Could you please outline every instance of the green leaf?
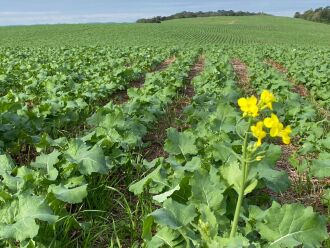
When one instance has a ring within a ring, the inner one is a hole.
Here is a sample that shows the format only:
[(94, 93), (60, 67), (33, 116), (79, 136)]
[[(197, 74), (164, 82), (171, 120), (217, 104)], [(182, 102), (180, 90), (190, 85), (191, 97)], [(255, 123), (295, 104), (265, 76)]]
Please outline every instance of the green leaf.
[(86, 145), (82, 140), (76, 139), (70, 143), (68, 148), (65, 154), (68, 161), (75, 164), (78, 164), (78, 170), (84, 175), (90, 175), (94, 172), (105, 174), (108, 172), (108, 168), (106, 164), (106, 160), (103, 151), (100, 147), (96, 145), (90, 149), (90, 147)]
[(209, 248), (232, 248), (245, 247), (249, 247), (250, 244), (248, 239), (247, 238), (240, 235), (232, 238), (219, 238), (209, 244)]
[(206, 205), (201, 205), (199, 209), (201, 214), (199, 221), (198, 229), (201, 234), (203, 240), (213, 239), (217, 236), (218, 232), (218, 225), (217, 220), (215, 215), (210, 208)]
[(315, 177), (321, 178), (330, 177), (330, 154), (328, 153), (321, 153), (318, 159), (312, 161), (311, 172)]
[(50, 185), (48, 190), (54, 194), (56, 198), (62, 201), (73, 204), (77, 203), (81, 203), (83, 199), (87, 196), (87, 184), (73, 188), (68, 188), (61, 184), (59, 185)]
[(136, 195), (142, 194), (144, 190), (144, 186), (145, 187), (151, 183), (152, 181), (159, 182), (164, 184), (162, 188), (166, 186), (168, 187), (166, 177), (165, 179), (163, 175), (162, 177), (160, 170), (161, 172), (162, 165), (159, 165), (157, 168), (144, 178), (141, 180), (131, 185), (130, 184), (129, 190), (135, 194)]
[(206, 169), (202, 169), (195, 171), (194, 175), (190, 181), (192, 195), (190, 200), (195, 204), (200, 205), (207, 205), (211, 209), (219, 209), (220, 205), (223, 200), (223, 193), (226, 189), (225, 184), (221, 180), (219, 175), (217, 175), (217, 170), (212, 166), (209, 173)]
[(256, 162), (250, 165), (250, 170), (249, 177), (251, 175), (258, 174), (259, 178), (264, 180), (267, 187), (273, 191), (279, 193), (284, 192), (290, 185), (290, 181), (287, 174), (285, 170), (279, 171), (274, 169), (275, 164), (281, 155), (281, 150), (280, 146), (274, 145), (270, 145), (267, 150), (263, 158), (260, 162)]
[(229, 186), (234, 188), (237, 193), (241, 192), (240, 191), (241, 186), (242, 188), (241, 181), (242, 175), (242, 171), (239, 166), (238, 162), (234, 162), (228, 165), (225, 165), (220, 168), (221, 173), (223, 177), (227, 182)]
[(155, 248), (164, 247), (164, 245), (166, 245), (165, 247), (179, 247), (178, 245), (183, 241), (178, 237), (180, 237), (180, 233), (176, 232), (176, 231), (166, 227), (164, 227), (160, 229), (152, 238), (150, 242), (147, 242), (147, 248)]
[(169, 197), (176, 191), (180, 190), (180, 186), (178, 185), (174, 187), (174, 188), (167, 191), (161, 194), (153, 196), (153, 199), (158, 202), (161, 203), (163, 202)]
[[(18, 200), (14, 201), (10, 204), (6, 204), (0, 211), (0, 239), (12, 239), (22, 241), (29, 238), (31, 239), (35, 237), (38, 233), (39, 227), (35, 220), (47, 221), (49, 223), (54, 223), (58, 218), (58, 216), (53, 215), (51, 210), (46, 201), (43, 197), (39, 196), (23, 195), (19, 195)], [(5, 218), (1, 217), (6, 214)]]
[(213, 144), (212, 154), (214, 158), (215, 161), (219, 161), (220, 160), (225, 163), (226, 162), (232, 158), (236, 160), (236, 158), (230, 144), (222, 143), (218, 143), (214, 145)]
[(142, 237), (144, 240), (151, 240), (152, 238), (152, 226), (154, 222), (154, 218), (152, 216), (148, 216), (143, 220), (143, 224)]
[(0, 175), (4, 175), (6, 173), (10, 174), (15, 166), (13, 160), (7, 155), (0, 155)]
[(56, 150), (55, 149), (52, 153), (48, 154), (42, 154), (36, 158), (35, 162), (31, 163), (31, 166), (36, 168), (40, 168), (45, 170), (47, 174), (46, 175), (48, 179), (52, 181), (56, 180), (57, 176), (58, 176), (58, 172), (56, 168), (53, 166), (59, 161), (58, 157), (62, 154)]
[(176, 155), (183, 154), (184, 156), (190, 154), (194, 155), (198, 152), (197, 148), (195, 144), (196, 139), (194, 135), (190, 132), (185, 131), (187, 132), (179, 133), (176, 129), (172, 128), (168, 128), (170, 129), (167, 129), (167, 139), (164, 146), (165, 151), (169, 153), (169, 154)]
[(281, 207), (279, 203), (273, 202), (272, 206), (266, 212), (265, 218), (261, 221), (257, 222), (256, 226), (262, 238), (269, 242), (269, 247), (295, 247), (299, 245), (303, 245), (306, 247), (321, 247), (321, 242), (328, 238), (325, 218), (313, 212), (312, 206), (306, 208), (300, 204), (286, 204)]
[(155, 222), (161, 225), (167, 226), (173, 229), (177, 229), (184, 226), (193, 221), (197, 214), (194, 206), (192, 205), (187, 205), (181, 204), (171, 199), (167, 199), (163, 204), (164, 208), (158, 209), (151, 213), (150, 216), (153, 216)]
[(259, 180), (255, 179), (245, 188), (244, 193), (244, 195), (246, 195), (252, 192), (256, 187), (258, 183), (258, 181)]
[(189, 161), (185, 164), (184, 169), (184, 170), (188, 171), (193, 172), (199, 169), (200, 167), (201, 169), (201, 158), (197, 156), (194, 157)]

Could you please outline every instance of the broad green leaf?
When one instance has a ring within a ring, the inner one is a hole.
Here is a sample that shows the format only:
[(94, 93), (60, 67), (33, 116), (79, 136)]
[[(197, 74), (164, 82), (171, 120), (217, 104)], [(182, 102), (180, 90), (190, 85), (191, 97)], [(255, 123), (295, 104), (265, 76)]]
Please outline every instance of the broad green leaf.
[(184, 170), (188, 171), (193, 172), (197, 170), (201, 167), (201, 158), (197, 156), (194, 157), (189, 161), (185, 164), (184, 169)]
[(0, 216), (6, 213), (7, 217), (6, 219), (0, 218), (0, 238), (11, 239), (22, 241), (26, 239), (32, 239), (38, 234), (39, 226), (36, 222), (36, 219), (50, 223), (54, 223), (58, 218), (57, 216), (53, 215), (52, 211), (44, 198), (40, 196), (24, 195), (19, 195), (18, 200), (13, 202), (9, 205), (8, 204), (0, 210)]
[(209, 172), (205, 169), (201, 169), (197, 171), (195, 171), (194, 175), (190, 181), (192, 195), (190, 199), (194, 204), (201, 205), (207, 205), (211, 209), (215, 210), (219, 208), (221, 203), (223, 200), (223, 193), (226, 189), (226, 185), (221, 181), (220, 176), (216, 174), (218, 170), (213, 167), (212, 166)]
[(186, 155), (191, 154), (193, 155), (198, 153), (197, 148), (195, 144), (196, 139), (194, 135), (190, 132), (185, 131), (187, 132), (179, 133), (176, 129), (172, 128), (168, 128), (170, 129), (167, 129), (167, 139), (164, 146), (165, 151), (173, 155), (177, 155), (181, 154)]
[(167, 191), (161, 194), (153, 196), (153, 199), (158, 202), (161, 203), (163, 202), (169, 197), (176, 191), (180, 190), (180, 185), (175, 186), (174, 188)]
[(208, 244), (208, 248), (232, 248), (245, 247), (249, 247), (250, 244), (248, 239), (247, 238), (240, 235), (232, 238), (218, 238)]
[(251, 181), (249, 185), (245, 187), (244, 194), (245, 195), (246, 195), (252, 192), (256, 187), (258, 183), (258, 180), (256, 179), (252, 181), (252, 183)]
[(199, 221), (198, 228), (203, 240), (205, 241), (210, 239), (214, 239), (217, 236), (218, 232), (218, 225), (217, 220), (215, 215), (210, 208), (206, 205), (201, 205), (199, 208), (199, 210), (201, 214)]
[(163, 227), (155, 234), (149, 242), (147, 242), (147, 248), (155, 248), (164, 247), (165, 244), (165, 247), (178, 247), (182, 241), (183, 240), (178, 237), (180, 237), (180, 233), (176, 232), (177, 231), (171, 229), (167, 227)]
[(75, 164), (78, 164), (78, 170), (84, 175), (90, 175), (94, 172), (105, 174), (108, 172), (108, 169), (103, 151), (100, 147), (96, 145), (91, 148), (82, 141), (77, 139), (70, 143), (69, 147), (65, 154), (68, 161)]
[(46, 175), (47, 178), (52, 181), (56, 180), (57, 176), (58, 176), (58, 172), (56, 168), (53, 166), (59, 161), (58, 157), (62, 154), (56, 150), (55, 149), (52, 153), (48, 154), (42, 154), (36, 158), (35, 162), (31, 163), (31, 166), (36, 168), (40, 168), (45, 170), (47, 174)]
[(287, 174), (285, 170), (279, 171), (274, 169), (275, 164), (281, 155), (281, 150), (280, 146), (274, 145), (270, 145), (268, 148), (264, 157), (260, 162), (256, 162), (250, 165), (250, 171), (249, 176), (257, 174), (259, 178), (264, 180), (267, 187), (273, 191), (278, 193), (283, 192), (290, 186), (290, 181)]
[(144, 178), (137, 182), (131, 185), (130, 184), (129, 190), (135, 194), (136, 195), (143, 193), (145, 187), (151, 183), (153, 181), (158, 182), (163, 185), (162, 189), (163, 188), (166, 186), (168, 186), (166, 182), (167, 181), (165, 177), (161, 174), (161, 170), (162, 166), (160, 164), (157, 168)]
[(156, 223), (167, 226), (173, 229), (177, 229), (184, 226), (193, 221), (197, 214), (194, 206), (192, 205), (187, 205), (181, 204), (171, 199), (167, 199), (163, 204), (164, 208), (158, 209), (151, 213), (150, 216), (153, 216)]
[(228, 161), (232, 158), (236, 160), (236, 158), (230, 144), (222, 143), (218, 143), (214, 145), (213, 144), (212, 154), (216, 162), (217, 161), (221, 160), (224, 163)]
[(54, 184), (49, 186), (48, 191), (48, 192), (52, 192), (56, 198), (64, 202), (70, 203), (72, 204), (81, 203), (88, 193), (87, 192), (87, 184), (75, 187), (69, 187), (66, 185), (61, 184), (59, 185), (54, 185)]
[(321, 247), (321, 242), (328, 238), (325, 218), (313, 212), (312, 206), (306, 208), (300, 204), (286, 204), (281, 207), (279, 203), (273, 202), (272, 207), (265, 211), (267, 212), (263, 220), (257, 222), (256, 227), (262, 238), (269, 242), (269, 247), (295, 247), (302, 244), (305, 247)]
[(5, 175), (3, 174), (8, 173), (10, 174), (15, 166), (13, 160), (7, 155), (0, 155), (0, 175)]
[(330, 177), (330, 154), (328, 153), (321, 153), (318, 159), (312, 161), (311, 171), (312, 175), (317, 176), (315, 177), (321, 178)]
[(241, 180), (242, 176), (242, 171), (239, 166), (238, 162), (234, 162), (228, 165), (225, 165), (220, 168), (221, 173), (223, 177), (227, 182), (229, 186), (234, 188), (237, 193), (239, 193), (242, 186)]

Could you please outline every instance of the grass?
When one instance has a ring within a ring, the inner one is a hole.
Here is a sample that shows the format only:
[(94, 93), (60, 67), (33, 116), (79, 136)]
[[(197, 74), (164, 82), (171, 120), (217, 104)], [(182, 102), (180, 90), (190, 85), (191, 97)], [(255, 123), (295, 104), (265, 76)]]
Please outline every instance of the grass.
[(127, 46), (137, 45), (142, 46), (149, 45), (178, 46), (199, 46), (225, 44), (234, 44), (238, 45), (247, 44), (263, 44), (276, 45), (280, 44), (291, 45), (316, 46), (328, 46), (330, 38), (330, 26), (325, 24), (311, 22), (300, 19), (296, 19), (284, 17), (262, 16), (249, 16), (245, 17), (214, 17), (202, 18), (182, 19), (167, 21), (160, 24), (73, 24), (51, 25), (20, 26), (0, 27), (0, 42), (1, 46), (20, 46), (29, 47), (52, 46), (81, 46), (100, 45)]

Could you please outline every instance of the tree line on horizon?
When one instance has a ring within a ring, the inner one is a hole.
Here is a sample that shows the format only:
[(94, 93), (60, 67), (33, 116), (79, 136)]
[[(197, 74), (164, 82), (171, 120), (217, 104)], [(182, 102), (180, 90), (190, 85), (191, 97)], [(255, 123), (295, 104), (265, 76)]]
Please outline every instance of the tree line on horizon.
[(150, 18), (145, 18), (139, 19), (135, 22), (140, 23), (160, 23), (163, 21), (175, 19), (190, 18), (202, 17), (223, 16), (243, 16), (264, 15), (268, 15), (268, 14), (261, 12), (256, 13), (254, 12), (241, 11), (225, 10), (220, 10), (216, 11), (211, 11), (205, 12), (201, 11), (195, 12), (191, 12), (185, 11), (181, 12), (168, 16), (158, 16)]
[(308, 10), (303, 13), (297, 12), (295, 13), (294, 18), (299, 18), (307, 20), (316, 22), (320, 22), (330, 24), (330, 6), (329, 6), (322, 8), (322, 7), (315, 9), (316, 10), (310, 9)]

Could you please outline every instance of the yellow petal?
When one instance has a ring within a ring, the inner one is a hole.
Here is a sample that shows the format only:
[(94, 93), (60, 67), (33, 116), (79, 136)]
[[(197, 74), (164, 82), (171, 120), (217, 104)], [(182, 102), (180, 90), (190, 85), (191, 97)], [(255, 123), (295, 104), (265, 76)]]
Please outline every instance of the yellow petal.
[(267, 128), (271, 128), (273, 123), (273, 120), (269, 117), (268, 117), (264, 119), (264, 124)]
[(247, 99), (245, 98), (241, 98), (238, 100), (238, 104), (240, 107), (248, 105), (247, 104)]

